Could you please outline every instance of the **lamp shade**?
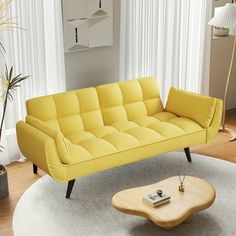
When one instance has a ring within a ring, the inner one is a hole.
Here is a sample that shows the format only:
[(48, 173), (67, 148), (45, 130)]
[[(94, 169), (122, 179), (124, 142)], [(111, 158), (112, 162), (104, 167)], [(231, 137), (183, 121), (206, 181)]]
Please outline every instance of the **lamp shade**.
[(227, 3), (224, 7), (222, 7), (208, 23), (210, 25), (212, 25), (218, 27), (228, 28), (232, 28), (236, 27), (236, 4), (231, 3)]

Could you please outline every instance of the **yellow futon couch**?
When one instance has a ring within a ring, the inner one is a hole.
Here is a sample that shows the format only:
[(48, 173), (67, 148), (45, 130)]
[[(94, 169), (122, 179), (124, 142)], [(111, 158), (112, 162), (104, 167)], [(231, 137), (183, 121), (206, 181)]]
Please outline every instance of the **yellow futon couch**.
[(34, 98), (27, 101), (27, 116), (25, 122), (19, 121), (16, 126), (18, 144), (23, 155), (33, 162), (33, 169), (36, 174), (38, 166), (56, 180), (63, 182), (68, 181), (66, 197), (69, 198), (76, 178), (104, 170), (134, 162), (163, 153), (184, 148), (189, 162), (191, 159), (189, 147), (197, 144), (206, 143), (216, 135), (220, 126), (222, 110), (222, 101), (218, 99), (200, 95), (173, 88), (170, 89), (166, 106), (164, 109), (160, 96), (158, 87), (154, 78), (150, 77), (123, 82), (108, 84), (96, 87), (87, 88), (53, 95)]

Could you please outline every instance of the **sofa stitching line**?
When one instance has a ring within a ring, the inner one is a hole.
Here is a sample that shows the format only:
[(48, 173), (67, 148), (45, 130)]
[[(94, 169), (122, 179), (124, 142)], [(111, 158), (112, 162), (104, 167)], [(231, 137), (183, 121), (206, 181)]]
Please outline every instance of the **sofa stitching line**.
[[(194, 134), (198, 134), (199, 132), (199, 134), (203, 132), (204, 130), (206, 134), (206, 130), (205, 129), (197, 132), (195, 132), (188, 134), (179, 136), (179, 137), (183, 137), (188, 136)], [(107, 155), (94, 158), (92, 159), (97, 159), (111, 155), (111, 154)], [(143, 147), (154, 144), (154, 143), (150, 143), (152, 144), (148, 144), (140, 146), (141, 147)], [(117, 153), (115, 154), (120, 153), (130, 150), (130, 149), (126, 150), (125, 150), (117, 152)], [(160, 140), (162, 141), (155, 142), (158, 143), (164, 142), (168, 140)], [(176, 138), (177, 137), (172, 138), (168, 139), (169, 140), (167, 141), (172, 140)], [(77, 162), (76, 164), (84, 162), (85, 162), (87, 161), (83, 161), (81, 162)], [(139, 148), (138, 146), (137, 148)]]

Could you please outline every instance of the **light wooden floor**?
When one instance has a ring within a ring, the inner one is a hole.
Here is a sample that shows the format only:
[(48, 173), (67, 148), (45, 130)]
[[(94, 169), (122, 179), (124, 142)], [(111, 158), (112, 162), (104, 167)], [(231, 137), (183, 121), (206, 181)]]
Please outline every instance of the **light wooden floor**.
[[(12, 218), (15, 207), (17, 203), (21, 196), (28, 187), (39, 178), (45, 174), (39, 170), (39, 175), (32, 175), (32, 164), (29, 162), (22, 163), (16, 162), (18, 163), (13, 163), (8, 166), (8, 173), (10, 193), (9, 196), (4, 199), (0, 200), (0, 236), (9, 236), (13, 235), (12, 228)], [(191, 149), (193, 152), (197, 153), (211, 156), (229, 161), (236, 163), (236, 142), (228, 142), (229, 135), (226, 133), (219, 133), (217, 137), (209, 144), (197, 146)], [(227, 112), (227, 126), (235, 130), (236, 132), (236, 109)]]
[[(197, 146), (191, 149), (194, 153), (197, 153), (207, 155), (221, 159), (229, 161), (236, 163), (236, 141), (232, 142), (229, 142), (229, 137), (230, 137), (228, 133), (220, 132), (216, 138), (209, 143), (207, 144)], [(227, 112), (226, 127), (230, 128), (236, 132), (236, 109), (233, 109)]]

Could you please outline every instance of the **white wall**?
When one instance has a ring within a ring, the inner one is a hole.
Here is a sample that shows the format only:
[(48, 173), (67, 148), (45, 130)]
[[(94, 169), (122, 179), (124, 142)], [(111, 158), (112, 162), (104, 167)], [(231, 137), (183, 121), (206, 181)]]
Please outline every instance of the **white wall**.
[(67, 87), (68, 90), (99, 85), (100, 84), (115, 82), (119, 80), (119, 48), (120, 26), (120, 0), (113, 0), (113, 33), (114, 39), (113, 46), (109, 47), (100, 47), (78, 52), (66, 53), (65, 56), (66, 69)]
[[(224, 97), (224, 91), (228, 72), (230, 63), (233, 43), (233, 37), (224, 37), (226, 38), (221, 38), (213, 40), (212, 41), (211, 60), (210, 85), (210, 89), (209, 93), (210, 95), (215, 97), (222, 98)], [(236, 108), (236, 60), (235, 60), (232, 71), (230, 87), (227, 100), (227, 109), (229, 109)]]
[[(233, 43), (233, 37), (225, 37), (212, 40), (211, 53), (211, 57), (210, 80), (210, 87), (209, 91), (210, 95), (215, 97), (222, 98), (224, 97), (224, 91), (228, 72), (231, 58)], [(230, 86), (227, 102), (227, 109), (236, 108), (236, 60), (235, 60), (232, 71), (232, 74)], [(218, 1), (214, 1), (215, 7), (222, 6), (226, 3), (232, 1), (223, 0)]]
[[(67, 87), (68, 90), (108, 83), (119, 81), (119, 48), (120, 26), (120, 0), (113, 0), (114, 28), (114, 43), (112, 47), (103, 47), (91, 49), (86, 51), (76, 52), (66, 54), (65, 59), (66, 65)], [(212, 40), (211, 57), (210, 80), (210, 85), (209, 92), (211, 96), (223, 98), (225, 85), (230, 61), (233, 43), (233, 37), (226, 37)], [(235, 59), (230, 87), (227, 105), (227, 109), (236, 108), (236, 61)], [(228, 1), (226, 0), (222, 0), (215, 2), (218, 6), (223, 5)]]

